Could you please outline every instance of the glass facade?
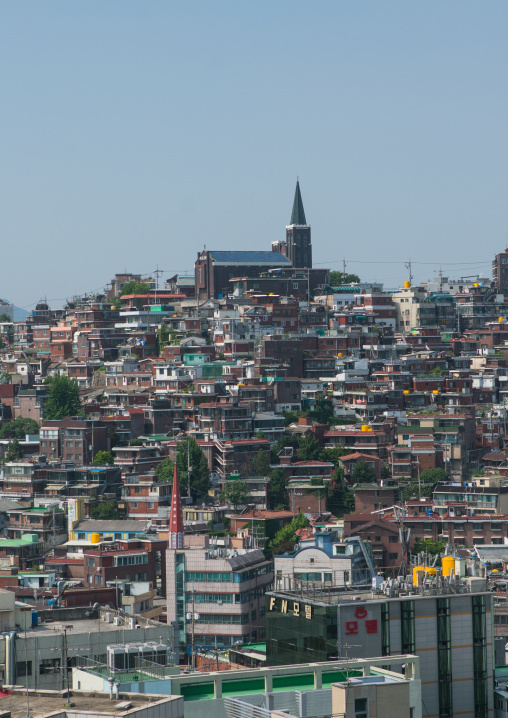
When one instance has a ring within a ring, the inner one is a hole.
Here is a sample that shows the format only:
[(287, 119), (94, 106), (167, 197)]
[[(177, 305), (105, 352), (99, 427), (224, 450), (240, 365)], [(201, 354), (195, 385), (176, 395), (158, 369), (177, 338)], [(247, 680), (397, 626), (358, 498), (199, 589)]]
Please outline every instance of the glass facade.
[(390, 655), (390, 617), (389, 604), (385, 602), (381, 607), (381, 628), (382, 650), (382, 655), (386, 656)]
[(475, 718), (487, 718), (488, 712), (487, 658), (486, 612), (486, 597), (482, 595), (472, 597), (473, 642), (473, 671), (474, 687), (475, 709)]
[(451, 635), (450, 598), (439, 598), (437, 601), (437, 613), (438, 659), (439, 701), (439, 714), (440, 718), (450, 718), (453, 714), (452, 692)]
[(333, 660), (337, 658), (337, 606), (310, 605), (298, 600), (267, 597), (266, 617), (267, 666), (270, 666)]
[(415, 608), (413, 600), (401, 601), (401, 652), (404, 653), (415, 654)]
[(185, 594), (185, 554), (176, 553), (175, 558), (175, 569), (176, 577), (175, 583), (176, 595), (176, 616), (180, 639), (180, 643), (185, 643), (186, 626), (185, 621), (186, 617)]

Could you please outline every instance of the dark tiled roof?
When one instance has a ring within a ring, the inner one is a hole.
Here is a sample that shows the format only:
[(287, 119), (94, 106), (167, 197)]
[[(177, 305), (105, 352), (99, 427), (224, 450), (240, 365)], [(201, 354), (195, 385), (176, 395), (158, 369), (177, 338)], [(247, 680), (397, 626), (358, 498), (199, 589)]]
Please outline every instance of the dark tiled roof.
[(299, 183), (299, 181), (297, 181), (292, 212), (290, 224), (293, 225), (307, 225), (301, 194)]
[(210, 251), (209, 253), (215, 263), (222, 264), (231, 264), (235, 265), (240, 264), (250, 265), (255, 264), (260, 264), (272, 266), (291, 266), (290, 260), (279, 252), (265, 251)]

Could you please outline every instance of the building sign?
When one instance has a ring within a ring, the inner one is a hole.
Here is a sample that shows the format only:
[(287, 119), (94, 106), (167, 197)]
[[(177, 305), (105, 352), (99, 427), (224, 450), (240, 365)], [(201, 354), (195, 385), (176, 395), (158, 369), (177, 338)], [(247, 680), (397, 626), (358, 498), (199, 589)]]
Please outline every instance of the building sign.
[(361, 621), (364, 620), (364, 631), (368, 634), (378, 633), (378, 623), (377, 619), (369, 619), (367, 610), (363, 606), (355, 610), (354, 617), (358, 620), (350, 621), (346, 621), (345, 626), (345, 635), (358, 635), (361, 630)]
[(349, 604), (338, 606), (338, 643), (342, 646), (339, 650), (341, 655), (345, 652), (343, 646), (348, 645), (348, 655), (353, 658), (359, 658), (369, 655), (381, 655), (382, 648), (381, 641), (381, 615), (380, 604), (367, 603), (359, 605)]
[(289, 599), (284, 599), (273, 596), (269, 598), (269, 612), (276, 611), (287, 614), (291, 614), (296, 617), (302, 617), (309, 620), (312, 620), (312, 605), (304, 602), (296, 601)]

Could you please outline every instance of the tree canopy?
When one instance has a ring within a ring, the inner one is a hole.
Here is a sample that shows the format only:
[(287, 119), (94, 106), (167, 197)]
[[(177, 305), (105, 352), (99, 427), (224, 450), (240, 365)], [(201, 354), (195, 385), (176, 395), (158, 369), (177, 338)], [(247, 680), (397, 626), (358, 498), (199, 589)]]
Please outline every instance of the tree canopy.
[(236, 479), (237, 480), (228, 480), (220, 494), (221, 501), (232, 505), (236, 511), (238, 505), (246, 504), (250, 495), (250, 491), (247, 483), (244, 481)]
[(151, 294), (151, 287), (148, 283), (139, 281), (133, 281), (127, 282), (122, 288), (119, 295), (122, 296), (132, 294)]
[(297, 514), (297, 516), (288, 524), (282, 527), (275, 535), (269, 545), (269, 547), (273, 555), (280, 555), (286, 553), (291, 553), (294, 549), (297, 542), (297, 529), (309, 527), (310, 523), (304, 514)]
[(269, 475), (270, 471), (270, 462), (268, 457), (266, 453), (260, 448), (253, 460), (253, 465), (254, 471), (256, 476), (265, 476)]
[[(189, 437), (178, 443), (176, 454), (180, 485), (182, 492), (187, 491), (188, 487), (188, 458), (190, 458), (191, 474), (191, 495), (194, 500), (198, 498), (206, 495), (210, 486), (210, 474), (206, 458), (201, 448), (193, 438)], [(168, 481), (173, 482), (174, 463), (169, 457), (159, 464), (155, 472), (159, 482)]]
[(39, 434), (39, 425), (35, 420), (28, 418), (18, 417), (12, 421), (5, 423), (0, 430), (0, 438), (11, 438), (24, 439), (27, 434)]
[(356, 274), (349, 273), (345, 273), (338, 271), (331, 271), (329, 277), (329, 282), (331, 286), (338, 286), (344, 284), (356, 283), (360, 282), (360, 277)]
[(96, 453), (92, 463), (97, 466), (114, 466), (114, 457), (111, 451), (105, 451), (101, 450)]
[(371, 483), (376, 481), (376, 474), (373, 468), (365, 461), (359, 459), (351, 472), (351, 478), (354, 483)]
[(314, 461), (319, 460), (320, 452), (320, 444), (314, 436), (310, 434), (306, 434), (303, 438), (300, 439), (297, 451), (297, 456), (300, 461)]
[(99, 520), (112, 520), (121, 519), (122, 516), (118, 509), (115, 501), (113, 499), (108, 501), (102, 501), (90, 509), (90, 517)]
[(65, 417), (82, 415), (82, 406), (79, 394), (79, 387), (77, 381), (64, 375), (47, 379), (49, 386), (48, 394), (44, 406), (44, 420), (59, 420)]
[(273, 510), (288, 509), (289, 507), (289, 499), (287, 491), (287, 481), (284, 476), (284, 472), (282, 468), (277, 467), (272, 470), (268, 487), (268, 495), (270, 508)]
[(16, 461), (22, 458), (24, 454), (17, 438), (13, 438), (9, 443), (5, 457), (6, 461)]

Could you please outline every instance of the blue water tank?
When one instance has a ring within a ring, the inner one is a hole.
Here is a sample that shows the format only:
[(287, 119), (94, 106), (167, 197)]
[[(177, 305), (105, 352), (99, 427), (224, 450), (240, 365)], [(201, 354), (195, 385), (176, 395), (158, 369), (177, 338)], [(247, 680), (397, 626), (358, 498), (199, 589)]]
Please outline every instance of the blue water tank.
[(32, 610), (32, 625), (33, 627), (37, 627), (38, 625), (38, 611)]

